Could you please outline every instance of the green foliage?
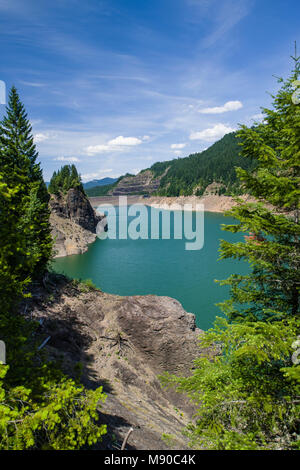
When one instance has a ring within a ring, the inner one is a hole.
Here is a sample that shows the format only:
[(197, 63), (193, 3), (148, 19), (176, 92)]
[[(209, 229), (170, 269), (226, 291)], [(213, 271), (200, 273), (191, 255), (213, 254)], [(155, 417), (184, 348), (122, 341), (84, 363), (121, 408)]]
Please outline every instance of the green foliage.
[(94, 197), (105, 196), (115, 187), (116, 183), (114, 183), (112, 184), (100, 186), (96, 186), (92, 188), (86, 189), (85, 191), (88, 197)]
[[(16, 219), (13, 223), (16, 233), (11, 235), (10, 240), (4, 238), (4, 234), (8, 229), (12, 233), (11, 228), (1, 226), (0, 230), (3, 232), (3, 240), (6, 247), (1, 254), (2, 263), (15, 268), (15, 275), (24, 278), (28, 275), (39, 274), (44, 270), (51, 255), (53, 244), (50, 231), (48, 202), (49, 197), (39, 164), (36, 160), (38, 155), (33, 141), (32, 130), (23, 105), (20, 101), (16, 89), (12, 86), (9, 97), (7, 113), (0, 123), (0, 179), (7, 187), (6, 196), (10, 193), (10, 209), (4, 208), (5, 215), (11, 209)], [(13, 244), (17, 237), (22, 238), (22, 249), (15, 249)]]
[(80, 175), (78, 173), (76, 168), (74, 164), (70, 165), (66, 165), (56, 172), (54, 172), (50, 181), (48, 188), (49, 193), (52, 194), (66, 193), (69, 189), (73, 188), (77, 188), (84, 193), (83, 185), (82, 184)]
[[(300, 194), (300, 106), (293, 104), (291, 97), (294, 90), (292, 84), (298, 75), (296, 70), (273, 98), (274, 110), (263, 109), (264, 122), (255, 129), (249, 129), (243, 125), (238, 135), (241, 140), (242, 155), (256, 161), (257, 170), (249, 173), (239, 168), (238, 175), (245, 189), (250, 191), (252, 195), (261, 201), (257, 203), (241, 203), (228, 213), (240, 221), (237, 225), (226, 225), (224, 229), (232, 233), (250, 231), (253, 236), (247, 238), (245, 243), (232, 244), (225, 241), (221, 242), (221, 259), (231, 258), (247, 260), (251, 264), (252, 270), (251, 274), (246, 276), (233, 276), (222, 283), (231, 286), (231, 299), (223, 303), (222, 308), (230, 318), (246, 318), (250, 320), (272, 319), (276, 320), (291, 315), (299, 315), (300, 263), (300, 226), (299, 222)], [(265, 205), (270, 203), (272, 207)]]
[(52, 241), (49, 222), (48, 195), (39, 164), (36, 163), (37, 154), (31, 133), (31, 128), (24, 108), (19, 99), (16, 89), (13, 87), (10, 93), (7, 114), (0, 123), (0, 238), (1, 242), (0, 259), (0, 339), (5, 342), (8, 366), (0, 364), (0, 449), (18, 450), (27, 449), (77, 449), (85, 445), (90, 445), (99, 440), (106, 431), (105, 426), (97, 424), (98, 417), (97, 410), (99, 401), (104, 401), (105, 397), (101, 388), (95, 391), (87, 391), (80, 385), (65, 377), (56, 365), (50, 363), (37, 347), (42, 340), (37, 333), (37, 325), (33, 322), (25, 319), (18, 311), (20, 301), (30, 296), (30, 287), (32, 279), (43, 274), (52, 251)]
[(239, 148), (235, 133), (230, 133), (225, 136), (206, 150), (200, 153), (196, 153), (185, 158), (179, 158), (171, 161), (155, 163), (150, 169), (153, 171), (155, 177), (160, 176), (169, 168), (166, 174), (162, 177), (158, 191), (158, 194), (162, 196), (169, 196), (192, 195), (194, 191), (197, 195), (201, 196), (208, 185), (214, 182), (221, 183), (221, 194), (228, 193), (241, 194), (240, 185), (236, 176), (235, 167), (241, 167), (246, 170), (253, 167), (253, 163), (250, 159), (246, 160), (239, 156)]
[[(100, 407), (99, 403), (106, 401), (101, 387), (94, 391), (85, 390), (81, 385), (70, 379), (66, 378), (60, 370), (58, 364), (50, 363), (43, 351), (38, 349), (43, 339), (38, 335), (38, 323), (24, 319), (22, 315), (11, 311), (1, 312), (0, 319), (0, 337), (5, 342), (7, 355), (6, 361), (8, 366), (0, 365), (0, 449), (20, 450), (25, 449), (76, 449), (96, 443), (106, 431), (106, 427), (98, 423), (98, 416), (97, 411)], [(80, 363), (75, 372), (80, 375)]]
[(106, 431), (106, 426), (97, 424), (99, 403), (106, 400), (101, 387), (94, 391), (88, 391), (74, 381), (63, 376), (57, 366), (47, 362), (45, 357), (37, 348), (37, 342), (42, 340), (36, 334), (37, 325), (33, 322), (26, 321), (19, 315), (2, 315), (0, 321), (0, 333), (6, 344), (8, 366), (0, 365), (0, 449), (12, 450), (35, 449), (51, 449), (55, 450), (70, 449), (77, 449), (85, 445), (90, 445), (96, 443)]
[(33, 270), (37, 260), (36, 256), (29, 259), (27, 256), (27, 238), (30, 234), (30, 226), (24, 227), (22, 233), (18, 229), (19, 225), (20, 209), (19, 205), (22, 200), (20, 195), (23, 191), (21, 183), (11, 189), (3, 180), (3, 173), (0, 173), (0, 238), (1, 242), (0, 259), (0, 294), (1, 302), (0, 315), (5, 311), (12, 309), (18, 298), (23, 295), (30, 278), (24, 275), (24, 259), (26, 259), (28, 271)]
[(78, 284), (78, 287), (81, 292), (88, 292), (92, 290), (100, 290), (94, 283), (91, 279), (88, 279), (84, 280), (80, 280)]
[[(240, 167), (246, 170), (254, 167), (254, 162), (250, 159), (246, 159), (239, 156), (239, 148), (235, 133), (229, 133), (206, 150), (200, 153), (196, 153), (185, 158), (180, 158), (169, 161), (161, 162), (157, 162), (150, 168), (154, 178), (161, 177), (160, 185), (156, 193), (161, 196), (171, 196), (190, 195), (194, 194), (201, 196), (208, 185), (214, 182), (219, 183), (218, 195), (226, 194), (235, 195), (242, 194), (242, 188), (237, 178), (235, 168)], [(86, 190), (88, 197), (104, 196), (112, 191), (122, 178), (134, 175), (126, 174), (110, 185), (94, 187)], [(141, 173), (148, 170), (150, 169), (145, 169)]]
[(212, 448), (220, 450), (249, 449), (269, 449), (292, 448), (297, 440), (299, 432), (300, 390), (299, 381), (291, 382), (291, 378), (298, 368), (291, 363), (292, 345), (299, 330), (299, 324), (295, 319), (285, 320), (276, 323), (258, 322), (230, 323), (224, 318), (218, 318), (214, 328), (205, 333), (200, 340), (200, 347), (211, 348), (212, 358), (200, 357), (194, 363), (195, 369), (191, 377), (183, 378), (167, 375), (162, 378), (164, 384), (177, 386), (178, 390), (187, 394), (198, 406), (196, 423), (189, 425), (187, 432), (194, 448)]
[(293, 82), (299, 76), (299, 62), (296, 58), (296, 68), (273, 99), (274, 110), (263, 109), (265, 116), (264, 122), (251, 130), (243, 126), (238, 134), (243, 156), (254, 161), (252, 170), (238, 169), (237, 173), (242, 183), (243, 190), (257, 198), (259, 202), (245, 203), (241, 200), (228, 214), (238, 220), (237, 224), (222, 227), (232, 233), (249, 231), (253, 233), (242, 242), (232, 243), (221, 241), (221, 259), (232, 258), (248, 261), (252, 269), (247, 276), (235, 275), (221, 283), (231, 287), (231, 298), (220, 305), (230, 319), (217, 319), (215, 326), (201, 337), (200, 345), (211, 350), (211, 357), (201, 357), (196, 360), (191, 376), (187, 378), (165, 375), (162, 379), (166, 386), (175, 386), (178, 390), (187, 394), (197, 405), (197, 420), (188, 427), (187, 431), (192, 447), (224, 450), (287, 449), (300, 448), (300, 366), (293, 361), (295, 341), (300, 332), (299, 302), (300, 272), (299, 225), (300, 107), (292, 102)]
[(175, 445), (176, 441), (176, 436), (172, 435), (173, 434), (162, 433), (162, 434), (161, 438), (164, 443), (169, 447), (173, 447)]
[(90, 188), (86, 189), (85, 191), (88, 197), (96, 197), (105, 196), (109, 194), (117, 185), (122, 179), (128, 176), (134, 176), (127, 173), (127, 174), (118, 178), (114, 183), (106, 185), (97, 186)]

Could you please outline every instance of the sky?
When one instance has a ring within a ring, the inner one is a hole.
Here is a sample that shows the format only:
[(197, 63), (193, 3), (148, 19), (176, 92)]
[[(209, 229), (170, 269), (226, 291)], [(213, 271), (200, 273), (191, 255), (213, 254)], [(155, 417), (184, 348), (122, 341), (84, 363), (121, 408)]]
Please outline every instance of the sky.
[[(14, 84), (28, 113), (45, 180), (49, 181), (53, 172), (65, 164), (75, 163), (84, 181), (106, 177), (116, 177), (128, 172), (134, 174), (158, 161), (168, 160), (204, 150), (227, 133), (237, 129), (240, 124), (250, 125), (261, 118), (261, 107), (271, 107), (271, 96), (278, 88), (276, 77), (287, 77), (291, 71), (295, 40), (300, 44), (300, 0), (7, 0), (0, 0), (0, 31), (1, 57), (0, 80), (6, 84), (6, 93)], [(0, 103), (0, 117), (5, 111), (5, 105)]]

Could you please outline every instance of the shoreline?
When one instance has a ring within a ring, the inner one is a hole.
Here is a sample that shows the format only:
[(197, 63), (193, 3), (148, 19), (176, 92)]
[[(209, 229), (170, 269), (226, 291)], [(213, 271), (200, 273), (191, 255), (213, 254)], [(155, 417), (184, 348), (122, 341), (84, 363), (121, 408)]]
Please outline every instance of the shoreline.
[[(168, 210), (182, 210), (185, 204), (191, 207), (186, 207), (185, 210), (196, 211), (200, 211), (203, 209), (196, 206), (203, 205), (204, 207), (204, 212), (223, 213), (237, 205), (232, 196), (205, 195), (200, 197), (194, 196), (186, 196), (172, 197), (156, 196), (144, 197), (140, 195), (130, 195), (126, 197), (128, 205), (137, 204), (141, 204), (159, 209)], [(120, 205), (119, 196), (102, 196), (100, 197), (93, 197), (89, 198), (91, 204), (94, 209), (97, 209), (102, 204), (111, 204), (116, 206)], [(249, 196), (240, 196), (245, 200), (250, 200)]]

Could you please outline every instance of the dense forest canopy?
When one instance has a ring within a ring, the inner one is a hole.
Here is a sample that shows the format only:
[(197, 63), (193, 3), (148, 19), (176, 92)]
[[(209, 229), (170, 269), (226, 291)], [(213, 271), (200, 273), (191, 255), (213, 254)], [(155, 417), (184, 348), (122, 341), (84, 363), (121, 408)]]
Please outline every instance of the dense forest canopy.
[(88, 188), (85, 188), (85, 191), (88, 197), (96, 197), (105, 196), (109, 194), (117, 185), (123, 178), (130, 176), (134, 176), (134, 175), (127, 173), (126, 174), (116, 179), (116, 181), (110, 184), (97, 186)]
[(240, 183), (237, 178), (235, 168), (240, 167), (244, 169), (249, 169), (253, 166), (253, 162), (249, 159), (242, 158), (239, 154), (240, 150), (236, 133), (233, 132), (226, 135), (220, 140), (203, 152), (193, 154), (185, 158), (179, 158), (171, 161), (154, 164), (151, 168), (155, 176), (159, 176), (169, 167), (166, 174), (161, 180), (158, 194), (162, 196), (169, 196), (190, 195), (194, 193), (198, 195), (202, 195), (208, 185), (214, 182), (220, 183), (220, 194), (236, 194), (240, 193)]
[(66, 193), (69, 189), (73, 188), (77, 188), (84, 193), (84, 189), (81, 180), (81, 178), (74, 164), (71, 165), (66, 165), (56, 172), (54, 172), (48, 187), (48, 191), (52, 194), (57, 194), (61, 192)]

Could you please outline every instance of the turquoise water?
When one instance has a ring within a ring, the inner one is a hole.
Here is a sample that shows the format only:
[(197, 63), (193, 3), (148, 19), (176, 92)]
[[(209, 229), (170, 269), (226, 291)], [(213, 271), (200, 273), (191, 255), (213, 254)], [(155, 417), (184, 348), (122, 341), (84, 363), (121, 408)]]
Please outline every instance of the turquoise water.
[[(233, 219), (219, 214), (206, 212), (204, 218), (204, 245), (202, 249), (197, 251), (185, 251), (186, 240), (163, 239), (153, 240), (139, 240), (98, 239), (91, 245), (86, 253), (56, 259), (53, 264), (56, 271), (67, 275), (73, 278), (90, 279), (105, 292), (122, 295), (138, 295), (153, 294), (173, 297), (180, 301), (186, 311), (195, 313), (198, 328), (207, 329), (212, 326), (216, 315), (221, 315), (220, 309), (214, 305), (228, 297), (228, 288), (219, 286), (214, 279), (224, 279), (233, 273), (246, 273), (247, 265), (242, 262), (231, 260), (218, 261), (219, 253), (219, 242), (221, 238), (231, 241), (238, 241), (243, 239), (242, 234), (232, 234), (221, 230), (220, 223), (234, 223)], [(119, 211), (117, 207), (116, 221), (119, 221)], [(193, 218), (195, 223), (195, 212)]]

